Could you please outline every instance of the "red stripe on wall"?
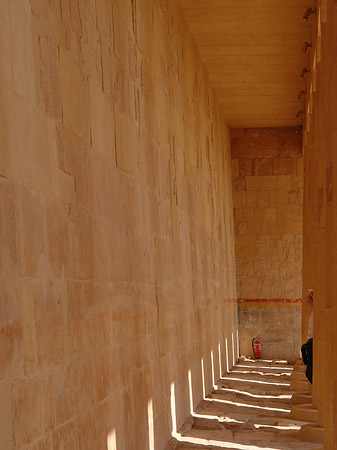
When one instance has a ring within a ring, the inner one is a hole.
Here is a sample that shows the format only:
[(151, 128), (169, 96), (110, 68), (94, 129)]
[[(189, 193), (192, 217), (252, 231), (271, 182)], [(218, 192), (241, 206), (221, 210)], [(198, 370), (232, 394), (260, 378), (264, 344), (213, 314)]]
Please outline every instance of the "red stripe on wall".
[(296, 299), (237, 299), (237, 302), (240, 303), (252, 303), (250, 302), (259, 303), (257, 302), (266, 303), (301, 303), (302, 301), (302, 299), (298, 299), (300, 298)]

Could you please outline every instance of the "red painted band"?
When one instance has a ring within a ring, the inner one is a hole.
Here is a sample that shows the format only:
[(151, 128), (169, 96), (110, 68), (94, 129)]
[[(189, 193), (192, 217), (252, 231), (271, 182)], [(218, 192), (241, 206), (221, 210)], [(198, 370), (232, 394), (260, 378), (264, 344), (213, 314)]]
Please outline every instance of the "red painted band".
[(302, 299), (278, 299), (274, 298), (276, 299), (237, 299), (237, 302), (240, 303), (253, 303), (251, 302), (259, 303), (257, 302), (266, 303), (301, 303), (302, 301)]

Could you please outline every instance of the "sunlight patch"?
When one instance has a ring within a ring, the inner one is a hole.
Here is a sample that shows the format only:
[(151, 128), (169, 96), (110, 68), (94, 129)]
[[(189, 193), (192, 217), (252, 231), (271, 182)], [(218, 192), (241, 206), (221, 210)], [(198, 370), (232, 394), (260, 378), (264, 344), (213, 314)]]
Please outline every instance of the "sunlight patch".
[(117, 450), (117, 449), (116, 430), (114, 429), (108, 434), (107, 439), (107, 446), (108, 450)]
[(274, 447), (264, 447), (252, 445), (248, 445), (230, 442), (213, 440), (211, 439), (209, 440), (201, 438), (194, 437), (182, 436), (178, 434), (176, 437), (179, 442), (185, 442), (189, 443), (202, 445), (213, 446), (220, 448), (225, 448), (233, 450), (280, 450)]
[(261, 406), (253, 405), (244, 403), (234, 402), (229, 400), (225, 400), (216, 398), (207, 398), (207, 401), (224, 403), (230, 405), (235, 405), (233, 406), (252, 408), (262, 410), (284, 412), (290, 413), (291, 409), (278, 408)]

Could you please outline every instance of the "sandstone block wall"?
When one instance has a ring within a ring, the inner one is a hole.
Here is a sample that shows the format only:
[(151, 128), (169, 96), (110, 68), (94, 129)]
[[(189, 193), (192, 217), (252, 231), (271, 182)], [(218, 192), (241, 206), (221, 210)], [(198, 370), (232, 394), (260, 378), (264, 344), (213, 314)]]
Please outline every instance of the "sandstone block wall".
[(236, 299), (229, 137), (207, 77), (176, 1), (158, 0), (57, 0), (52, 2), (3, 0), (0, 5), (0, 124), (1, 142), (0, 165), (0, 448), (30, 450), (161, 449), (221, 373), (231, 366), (236, 355)]
[(262, 341), (262, 357), (265, 359), (288, 359), (300, 356), (300, 349), (301, 343), (300, 339), (302, 306), (298, 301), (288, 302), (260, 299), (256, 301), (253, 299), (249, 301), (245, 300), (240, 301), (238, 310), (240, 353), (250, 357), (254, 357), (252, 346), (252, 339), (258, 335), (261, 335)]
[(232, 172), (234, 207), (237, 286), (239, 302), (239, 316), (240, 352), (252, 356), (251, 339), (259, 334), (263, 339), (264, 357), (287, 358), (299, 355), (301, 322), (300, 317), (301, 311), (302, 261), (303, 168), (301, 130), (290, 128), (231, 129)]

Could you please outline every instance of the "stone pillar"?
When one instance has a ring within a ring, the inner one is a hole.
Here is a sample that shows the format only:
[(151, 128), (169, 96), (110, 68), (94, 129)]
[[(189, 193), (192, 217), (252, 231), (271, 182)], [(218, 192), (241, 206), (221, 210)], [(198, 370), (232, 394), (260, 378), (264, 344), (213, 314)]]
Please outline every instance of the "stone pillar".
[[(335, 2), (329, 0), (317, 2), (316, 13), (311, 19), (312, 35), (312, 47), (310, 57), (310, 75), (307, 80), (306, 115), (304, 129), (304, 170), (305, 174), (304, 191), (304, 205), (303, 290), (314, 288), (314, 356), (313, 401), (319, 412), (319, 424), (325, 427), (325, 436), (324, 449), (333, 450), (337, 445), (336, 427), (337, 415), (336, 401), (337, 359), (334, 347), (337, 336), (336, 330), (337, 310), (336, 292), (337, 284), (337, 263), (336, 259), (337, 241), (336, 233), (337, 225), (337, 189), (336, 182), (337, 156), (336, 152), (337, 138), (335, 122), (337, 118), (337, 95), (336, 86), (337, 82), (336, 59), (336, 30), (337, 16)], [(307, 318), (304, 310), (303, 322), (305, 325)]]

